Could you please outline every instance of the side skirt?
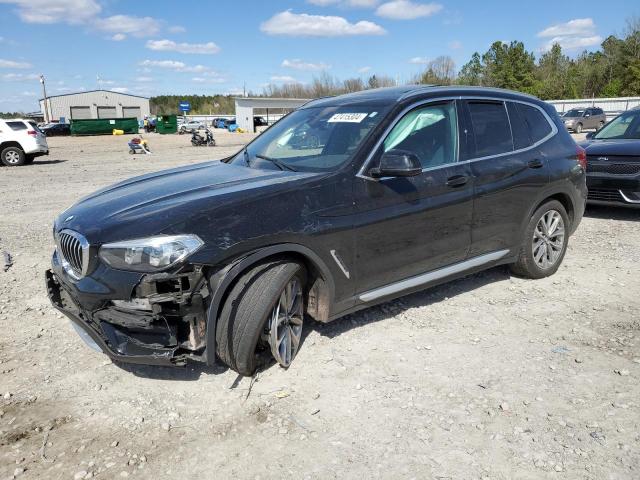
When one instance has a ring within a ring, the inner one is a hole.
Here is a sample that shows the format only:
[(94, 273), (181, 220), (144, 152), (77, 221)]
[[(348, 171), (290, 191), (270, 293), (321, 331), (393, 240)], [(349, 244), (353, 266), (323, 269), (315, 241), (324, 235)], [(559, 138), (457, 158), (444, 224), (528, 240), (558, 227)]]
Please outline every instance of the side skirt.
[(478, 267), (485, 265), (498, 260), (506, 256), (510, 250), (501, 250), (469, 259), (462, 262), (416, 276), (359, 294), (359, 300), (363, 302), (368, 302), (372, 301), (423, 285)]

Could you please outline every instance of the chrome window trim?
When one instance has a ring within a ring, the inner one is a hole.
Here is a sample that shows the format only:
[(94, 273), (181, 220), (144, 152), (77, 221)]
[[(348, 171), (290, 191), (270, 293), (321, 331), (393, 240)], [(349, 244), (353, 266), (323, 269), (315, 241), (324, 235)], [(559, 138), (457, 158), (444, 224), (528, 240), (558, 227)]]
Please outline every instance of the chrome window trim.
[[(384, 132), (374, 146), (355, 176), (367, 180), (377, 182), (395, 177), (388, 177), (376, 178), (368, 176), (364, 173), (372, 160), (375, 154), (391, 131), (404, 116), (410, 111), (423, 105), (448, 101), (463, 100), (493, 101), (503, 103), (511, 127), (511, 122), (505, 102), (510, 102), (519, 103), (536, 108), (541, 112), (551, 127), (551, 132), (546, 136), (528, 147), (493, 155), (473, 158), (461, 161), (459, 160), (460, 152), (460, 131), (457, 132), (457, 137), (458, 145), (457, 154), (458, 160), (450, 163), (433, 167), (422, 168), (423, 172), (444, 168), (448, 168), (453, 165), (462, 164), (469, 164), (473, 162), (486, 160), (525, 152), (533, 149), (544, 143), (556, 135), (559, 130), (551, 118), (544, 109), (534, 103), (520, 99), (507, 99), (498, 97), (465, 95), (463, 96), (448, 96), (431, 98), (418, 101), (408, 106), (399, 113), (394, 120)], [(457, 110), (455, 115), (459, 116)]]

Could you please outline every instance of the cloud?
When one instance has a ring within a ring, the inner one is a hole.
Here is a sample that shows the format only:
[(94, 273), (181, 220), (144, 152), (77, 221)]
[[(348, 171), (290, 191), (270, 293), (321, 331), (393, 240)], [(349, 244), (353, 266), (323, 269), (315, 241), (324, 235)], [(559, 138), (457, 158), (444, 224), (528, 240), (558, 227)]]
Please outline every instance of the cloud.
[(417, 56), (418, 57), (413, 57), (407, 61), (409, 62), (407, 63), (421, 65), (425, 65), (429, 63), (429, 59), (425, 57), (421, 57)]
[(181, 53), (200, 54), (217, 54), (221, 49), (213, 42), (209, 42), (202, 44), (179, 43), (166, 39), (161, 40), (148, 40), (145, 48), (156, 51), (173, 51)]
[(298, 83), (297, 79), (293, 77), (289, 76), (273, 76), (269, 79), (273, 82), (280, 83)]
[(362, 8), (370, 8), (374, 7), (378, 4), (380, 0), (307, 0), (308, 3), (313, 4), (319, 6), (326, 6), (335, 5), (351, 7)]
[(108, 90), (119, 93), (127, 93), (129, 92), (129, 88), (125, 87), (115, 87)]
[(24, 81), (39, 80), (39, 75), (34, 73), (29, 74), (17, 73), (9, 73), (2, 75), (2, 79), (6, 81)]
[(201, 77), (194, 77), (193, 76), (192, 81), (196, 83), (213, 83), (218, 84), (227, 82), (226, 81), (226, 79), (217, 76), (203, 77), (199, 76)]
[(595, 24), (591, 18), (583, 18), (581, 19), (576, 19), (563, 23), (553, 25), (543, 30), (536, 35), (539, 37), (550, 37), (574, 35), (589, 35), (595, 31)]
[(116, 34), (128, 34), (137, 37), (151, 36), (157, 34), (160, 30), (160, 23), (157, 19), (150, 17), (140, 17), (125, 15), (114, 15), (109, 17), (96, 19), (94, 22), (95, 27), (103, 31)]
[(317, 71), (330, 69), (332, 66), (324, 63), (317, 63), (305, 62), (299, 59), (291, 59), (293, 60), (284, 59), (281, 65), (283, 67), (288, 68), (305, 71)]
[(381, 35), (387, 33), (382, 27), (370, 21), (359, 21), (356, 23), (350, 23), (345, 18), (337, 16), (327, 16), (292, 13), (290, 9), (276, 14), (271, 18), (263, 23), (260, 28), (262, 32), (272, 35), (304, 36), (327, 37), (362, 35)]
[(357, 71), (357, 73), (364, 74), (370, 71), (373, 68), (370, 66), (362, 66), (364, 67), (360, 67)]
[(80, 24), (92, 19), (98, 15), (101, 11), (101, 6), (97, 1), (93, 0), (0, 0), (0, 3), (11, 4), (16, 6), (18, 16), (26, 23), (49, 24), (62, 22), (72, 24)]
[(197, 73), (208, 72), (213, 73), (210, 68), (203, 65), (197, 65), (191, 66), (184, 63), (184, 62), (172, 60), (144, 60), (138, 64), (143, 67), (151, 67), (174, 70), (174, 71), (181, 72)]
[(186, 32), (186, 28), (182, 26), (176, 25), (174, 26), (170, 26), (168, 29), (169, 32), (172, 33), (176, 34), (180, 33), (184, 33)]
[(116, 41), (122, 41), (126, 39), (127, 37), (125, 34), (121, 33), (117, 33), (111, 37), (111, 40)]
[(538, 38), (549, 38), (541, 49), (544, 51), (549, 50), (554, 43), (558, 43), (563, 48), (568, 50), (588, 47), (598, 45), (603, 41), (602, 37), (596, 34), (596, 26), (592, 18), (580, 18), (571, 20), (567, 22), (553, 25), (548, 27), (537, 34)]
[(4, 59), (0, 59), (0, 68), (8, 68), (25, 69), (30, 68), (33, 66), (29, 63), (25, 62), (20, 62), (9, 60)]
[(463, 46), (462, 42), (455, 40), (456, 41), (451, 41), (448, 45), (450, 49), (454, 50), (461, 49)]
[(407, 20), (430, 16), (440, 12), (443, 8), (442, 4), (434, 3), (425, 4), (413, 2), (409, 0), (393, 0), (379, 6), (376, 10), (376, 15), (386, 18), (398, 20)]
[(137, 82), (151, 82), (154, 80), (153, 77), (145, 76), (138, 76), (140, 77), (136, 77), (135, 80)]

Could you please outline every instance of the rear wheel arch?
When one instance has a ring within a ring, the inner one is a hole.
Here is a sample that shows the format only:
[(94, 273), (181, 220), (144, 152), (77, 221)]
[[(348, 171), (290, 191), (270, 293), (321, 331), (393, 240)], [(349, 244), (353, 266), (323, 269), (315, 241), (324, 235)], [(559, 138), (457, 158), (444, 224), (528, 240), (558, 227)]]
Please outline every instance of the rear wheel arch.
[(297, 244), (279, 244), (255, 251), (237, 260), (218, 272), (213, 273), (210, 277), (210, 283), (212, 290), (212, 296), (207, 313), (207, 339), (206, 356), (207, 364), (212, 365), (216, 360), (216, 332), (218, 319), (228, 295), (238, 280), (245, 274), (260, 264), (280, 260), (287, 260), (299, 263), (305, 267), (307, 274), (307, 313), (316, 320), (325, 321), (329, 319), (331, 305), (334, 297), (334, 285), (333, 278), (328, 268), (319, 256), (307, 247)]

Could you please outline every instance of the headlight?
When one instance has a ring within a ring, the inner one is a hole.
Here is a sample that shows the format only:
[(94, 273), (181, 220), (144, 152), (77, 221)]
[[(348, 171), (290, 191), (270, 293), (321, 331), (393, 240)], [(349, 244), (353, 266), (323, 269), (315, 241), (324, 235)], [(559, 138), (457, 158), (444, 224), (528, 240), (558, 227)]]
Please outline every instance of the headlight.
[(199, 249), (203, 244), (202, 240), (196, 235), (177, 235), (173, 236), (159, 236), (105, 244), (99, 250), (99, 258), (114, 269), (142, 272), (154, 272), (166, 269), (180, 262)]

